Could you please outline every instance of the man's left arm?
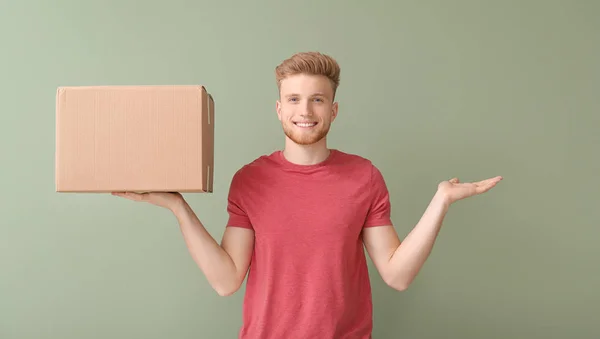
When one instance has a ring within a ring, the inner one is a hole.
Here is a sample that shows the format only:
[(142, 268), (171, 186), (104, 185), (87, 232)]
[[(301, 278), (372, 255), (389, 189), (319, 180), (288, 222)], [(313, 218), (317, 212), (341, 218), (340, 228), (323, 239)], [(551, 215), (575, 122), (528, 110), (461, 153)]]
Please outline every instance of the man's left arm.
[(431, 252), (443, 223), (446, 214), (452, 203), (461, 199), (486, 192), (496, 185), (503, 178), (499, 176), (478, 182), (472, 183), (460, 183), (457, 178), (441, 182), (436, 192), (419, 221), (402, 242), (400, 240), (392, 224), (390, 216), (391, 210), (388, 191), (382, 176), (378, 170), (373, 168), (372, 187), (373, 191), (371, 208), (363, 232), (363, 242), (368, 253), (383, 280), (391, 287), (400, 291), (407, 289), (420, 271)]

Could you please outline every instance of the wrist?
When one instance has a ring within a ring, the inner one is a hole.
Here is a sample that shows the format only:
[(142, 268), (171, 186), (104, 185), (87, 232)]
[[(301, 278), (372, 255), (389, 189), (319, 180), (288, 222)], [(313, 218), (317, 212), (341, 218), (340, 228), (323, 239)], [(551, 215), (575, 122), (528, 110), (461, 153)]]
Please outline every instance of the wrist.
[(187, 203), (183, 197), (179, 195), (178, 196), (170, 205), (169, 208), (176, 216), (178, 216), (182, 215), (185, 211), (187, 207)]
[(449, 195), (445, 191), (441, 190), (437, 190), (434, 196), (433, 201), (441, 205), (445, 208), (449, 208), (452, 203), (452, 201)]

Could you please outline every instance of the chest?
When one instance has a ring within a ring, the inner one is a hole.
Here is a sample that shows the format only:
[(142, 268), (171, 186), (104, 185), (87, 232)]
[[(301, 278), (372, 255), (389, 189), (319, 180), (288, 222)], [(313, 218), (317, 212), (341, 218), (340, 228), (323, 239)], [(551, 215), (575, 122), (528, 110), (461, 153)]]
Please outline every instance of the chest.
[(257, 237), (284, 234), (288, 237), (292, 236), (300, 238), (313, 237), (358, 237), (360, 233), (370, 207), (370, 194), (368, 185), (362, 182), (345, 178), (331, 178), (319, 180), (310, 180), (299, 177), (295, 180), (279, 180), (275, 178), (269, 181), (262, 181), (261, 185), (252, 189), (257, 193), (248, 205), (248, 214), (255, 230)]

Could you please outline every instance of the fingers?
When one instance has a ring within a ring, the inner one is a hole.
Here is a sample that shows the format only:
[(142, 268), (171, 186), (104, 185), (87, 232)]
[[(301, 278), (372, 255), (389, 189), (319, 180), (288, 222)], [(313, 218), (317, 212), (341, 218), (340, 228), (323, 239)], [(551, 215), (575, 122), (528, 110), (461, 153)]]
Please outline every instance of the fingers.
[(111, 194), (115, 196), (123, 197), (124, 198), (135, 201), (142, 201), (146, 199), (146, 194), (144, 193), (124, 192), (112, 192)]
[(455, 178), (450, 179), (449, 182), (452, 183), (456, 184), (459, 183), (459, 179), (455, 177)]
[(501, 176), (497, 176), (495, 177), (486, 179), (475, 183), (478, 186), (484, 186), (493, 185), (502, 180), (502, 178)]
[(485, 186), (478, 186), (476, 189), (477, 194), (482, 194), (490, 190), (493, 186), (489, 185)]
[(490, 178), (476, 183), (478, 193), (483, 193), (488, 191), (492, 188), (501, 180), (502, 180), (502, 177), (498, 176), (496, 177)]

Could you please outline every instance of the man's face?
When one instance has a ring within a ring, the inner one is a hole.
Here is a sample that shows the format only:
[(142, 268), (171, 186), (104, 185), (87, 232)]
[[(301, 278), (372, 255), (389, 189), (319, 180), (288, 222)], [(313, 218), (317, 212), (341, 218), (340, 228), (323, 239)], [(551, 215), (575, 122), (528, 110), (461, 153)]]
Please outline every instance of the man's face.
[(301, 74), (289, 77), (282, 81), (280, 88), (280, 99), (277, 103), (277, 111), (278, 117), (282, 124), (285, 135), (294, 142), (301, 145), (308, 145), (316, 143), (322, 140), (327, 134), (333, 121), (337, 115), (338, 104), (333, 102), (333, 89), (328, 78), (324, 76), (318, 76)]

